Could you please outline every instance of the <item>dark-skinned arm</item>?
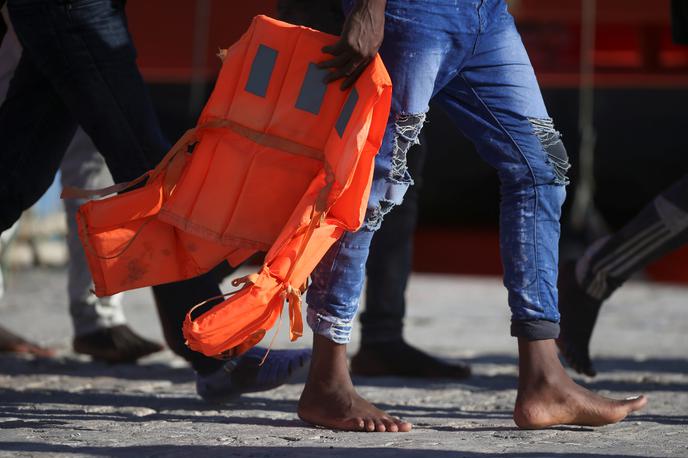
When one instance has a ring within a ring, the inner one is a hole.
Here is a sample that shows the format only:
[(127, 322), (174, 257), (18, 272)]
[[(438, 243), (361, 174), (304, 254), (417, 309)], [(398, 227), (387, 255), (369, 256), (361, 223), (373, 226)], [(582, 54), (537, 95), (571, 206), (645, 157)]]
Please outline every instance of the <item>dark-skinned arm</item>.
[(346, 89), (353, 85), (369, 63), (373, 60), (382, 43), (384, 35), (385, 10), (386, 0), (357, 0), (356, 5), (346, 19), (340, 39), (332, 45), (324, 47), (322, 51), (335, 57), (324, 61), (319, 64), (320, 68), (326, 68), (331, 70), (330, 74), (324, 79), (327, 83), (342, 79), (341, 90)]

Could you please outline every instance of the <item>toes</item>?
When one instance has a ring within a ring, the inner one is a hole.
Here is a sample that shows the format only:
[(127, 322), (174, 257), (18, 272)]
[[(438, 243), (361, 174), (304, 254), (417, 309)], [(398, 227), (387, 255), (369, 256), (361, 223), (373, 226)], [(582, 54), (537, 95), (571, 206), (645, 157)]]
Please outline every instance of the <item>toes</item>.
[(375, 431), (380, 433), (388, 431), (387, 430), (386, 426), (384, 423), (381, 419), (377, 419), (376, 421), (375, 419)]
[[(409, 432), (413, 428), (412, 424), (406, 421), (400, 419), (396, 417), (390, 417), (389, 419), (394, 427), (394, 432), (398, 432), (403, 433)], [(389, 430), (392, 431), (391, 427)]]
[(366, 421), (362, 418), (356, 418), (351, 421), (351, 428), (349, 428), (353, 431), (362, 431), (366, 430)]
[(385, 428), (386, 431), (391, 432), (398, 432), (399, 430), (398, 426), (397, 425), (393, 419), (388, 417), (386, 417), (381, 420), (384, 424)]
[(412, 424), (395, 417), (393, 417), (393, 420), (398, 432), (407, 432), (411, 430), (412, 428)]
[(629, 398), (622, 402), (624, 403), (627, 408), (629, 413), (642, 409), (647, 403), (647, 397), (644, 395), (640, 395), (640, 396)]
[(376, 431), (376, 426), (375, 421), (369, 418), (368, 418), (364, 420), (365, 424), (365, 430), (369, 432), (373, 432)]

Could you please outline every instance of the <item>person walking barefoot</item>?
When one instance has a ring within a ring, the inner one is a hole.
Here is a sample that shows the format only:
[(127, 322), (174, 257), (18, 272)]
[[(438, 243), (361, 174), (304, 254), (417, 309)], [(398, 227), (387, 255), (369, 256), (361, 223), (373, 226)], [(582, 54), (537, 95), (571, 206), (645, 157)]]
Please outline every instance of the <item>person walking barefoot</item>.
[(464, 134), (475, 144), (480, 155), (498, 171), (501, 183), (500, 245), (512, 317), (511, 332), (518, 340), (520, 374), (513, 421), (521, 428), (542, 428), (559, 424), (597, 426), (616, 422), (647, 404), (644, 396), (622, 401), (601, 397), (575, 384), (560, 365), (554, 340), (559, 334), (556, 287), (561, 206), (565, 198), (566, 172), (569, 167), (567, 153), (542, 100), (536, 78), (506, 3), (501, 0), (461, 0), (454, 2), (387, 0), (345, 1), (348, 14), (339, 42), (322, 50), (332, 55), (320, 67), (332, 69), (327, 81), (341, 81), (343, 89), (352, 85), (378, 49), (394, 83), (393, 100), (386, 133), (377, 158), (365, 222), (359, 231), (345, 234), (328, 252), (313, 273), (308, 296), (308, 322), (314, 333), (313, 358), (307, 382), (299, 402), (298, 415), (306, 422), (335, 429), (385, 432), (409, 431), (413, 425), (386, 414), (358, 395), (351, 381), (346, 363), (346, 350), (364, 281), (366, 262), (373, 234), (380, 227), (385, 214), (401, 201), (412, 180), (406, 168), (407, 150), (417, 141), (431, 98), (440, 103)]

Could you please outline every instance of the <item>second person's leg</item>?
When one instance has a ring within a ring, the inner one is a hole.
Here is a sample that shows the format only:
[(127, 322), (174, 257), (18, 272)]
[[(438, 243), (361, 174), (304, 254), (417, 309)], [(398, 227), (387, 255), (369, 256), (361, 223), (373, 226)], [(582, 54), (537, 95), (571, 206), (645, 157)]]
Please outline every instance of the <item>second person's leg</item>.
[(359, 350), (351, 361), (352, 374), (367, 376), (396, 376), (462, 379), (470, 375), (470, 367), (459, 363), (449, 364), (422, 351), (407, 342), (403, 335), (404, 320), (406, 313), (406, 290), (412, 266), (413, 250), (413, 238), (418, 218), (419, 194), (422, 178), (422, 171), (428, 148), (422, 143), (411, 147), (406, 165), (415, 182), (407, 191), (401, 204), (395, 207), (385, 218), (385, 222), (375, 234), (371, 243), (366, 269), (365, 308), (360, 317), (361, 327), (361, 342)]
[(578, 372), (593, 376), (597, 374), (590, 358), (589, 345), (599, 310), (603, 302), (625, 283), (628, 278), (652, 262), (688, 243), (688, 175), (685, 175), (653, 199), (641, 212), (618, 231), (610, 236), (592, 244), (578, 262), (564, 265), (560, 282), (561, 335), (557, 342), (567, 362)]
[[(92, 292), (93, 282), (79, 237), (76, 216), (79, 206), (85, 202), (80, 199), (69, 199), (64, 201), (67, 220), (67, 244), (69, 252), (68, 281), (67, 287), (70, 313), (74, 329), (73, 347), (76, 352), (89, 355), (94, 358), (110, 362), (132, 362), (152, 353), (162, 350), (162, 346), (137, 334), (127, 325), (122, 306), (122, 294), (109, 297), (96, 297)], [(90, 139), (82, 130), (78, 129), (62, 161), (60, 168), (62, 187), (70, 186), (85, 189), (97, 189), (112, 185), (112, 179), (101, 156)]]

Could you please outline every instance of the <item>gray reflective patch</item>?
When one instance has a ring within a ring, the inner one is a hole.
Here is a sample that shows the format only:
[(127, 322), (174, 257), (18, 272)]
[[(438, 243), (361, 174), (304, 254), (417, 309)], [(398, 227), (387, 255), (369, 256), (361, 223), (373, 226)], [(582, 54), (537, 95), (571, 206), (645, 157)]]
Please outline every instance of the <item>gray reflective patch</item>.
[(335, 128), (340, 137), (342, 137), (352, 114), (357, 103), (359, 96), (355, 88), (353, 88), (343, 107), (339, 117), (336, 123)]
[(278, 53), (276, 50), (261, 44), (258, 49), (252, 64), (249, 76), (245, 88), (246, 91), (261, 97), (265, 97), (269, 84), (275, 64)]
[(327, 69), (319, 69), (316, 64), (310, 63), (306, 74), (297, 100), (295, 106), (296, 108), (318, 115), (327, 89), (327, 85), (323, 80), (328, 73)]

